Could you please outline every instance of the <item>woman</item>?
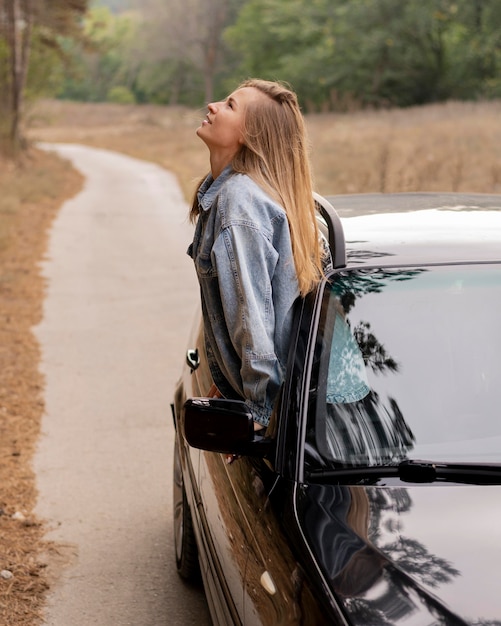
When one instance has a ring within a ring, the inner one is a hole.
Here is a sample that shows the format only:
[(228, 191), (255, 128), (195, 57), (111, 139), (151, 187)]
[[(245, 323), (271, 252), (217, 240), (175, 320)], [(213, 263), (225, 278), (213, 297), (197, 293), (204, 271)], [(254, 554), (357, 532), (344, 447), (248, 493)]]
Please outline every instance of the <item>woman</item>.
[(223, 397), (244, 399), (251, 412), (257, 429), (267, 426), (284, 376), (292, 319), (292, 308), (295, 300), (313, 289), (322, 276), (323, 249), (315, 218), (315, 211), (304, 121), (295, 94), (279, 83), (253, 79), (244, 82), (223, 101), (209, 104), (207, 115), (196, 132), (209, 148), (211, 173), (202, 181), (196, 193), (190, 215), (196, 223), (194, 239), (188, 251), (194, 261), (200, 285), (207, 355), (213, 379), (218, 390)]

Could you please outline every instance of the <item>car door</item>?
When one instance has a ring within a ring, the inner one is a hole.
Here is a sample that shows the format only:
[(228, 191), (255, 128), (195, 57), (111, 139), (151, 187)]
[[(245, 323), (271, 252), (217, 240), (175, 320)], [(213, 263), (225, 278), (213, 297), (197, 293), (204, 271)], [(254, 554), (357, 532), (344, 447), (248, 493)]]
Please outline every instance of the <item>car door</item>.
[[(316, 602), (311, 583), (302, 566), (297, 560), (285, 530), (284, 517), (293, 518), (295, 490), (292, 482), (284, 480), (269, 461), (247, 457), (242, 457), (229, 464), (225, 455), (206, 451), (200, 451), (197, 486), (200, 505), (197, 509), (209, 556), (209, 584), (213, 585), (209, 592), (219, 598), (218, 624), (244, 624), (248, 626), (266, 625), (273, 626), (300, 624), (315, 626), (322, 622), (323, 614)], [(212, 383), (203, 345), (202, 332), (197, 341), (199, 364), (193, 372), (192, 395), (206, 395)], [(226, 603), (225, 611), (220, 607)]]
[[(220, 509), (227, 511), (229, 507), (222, 504), (226, 501), (232, 503), (233, 499), (223, 495), (229, 491), (223, 455), (205, 452), (186, 446), (191, 468), (191, 479), (193, 492), (192, 503), (192, 513), (197, 519), (197, 539), (199, 550), (199, 557), (207, 598), (214, 621), (219, 625), (243, 624), (243, 570), (232, 563), (233, 546), (246, 544), (239, 533), (240, 518), (232, 532), (227, 530), (232, 524), (217, 522), (221, 517)], [(184, 374), (183, 385), (187, 397), (208, 397), (213, 383), (206, 357), (203, 327), (200, 323), (192, 334), (186, 357), (187, 367)]]
[[(280, 478), (264, 461), (243, 457), (228, 465), (224, 455), (202, 451), (200, 459), (200, 491), (208, 532), (211, 538), (217, 563), (234, 617), (234, 623), (241, 623), (247, 626), (267, 625), (272, 626), (297, 624), (316, 625), (321, 623), (322, 615), (302, 566), (296, 560), (284, 530), (282, 517), (270, 500), (270, 492), (274, 489), (282, 489)], [(285, 500), (292, 506), (292, 492)]]

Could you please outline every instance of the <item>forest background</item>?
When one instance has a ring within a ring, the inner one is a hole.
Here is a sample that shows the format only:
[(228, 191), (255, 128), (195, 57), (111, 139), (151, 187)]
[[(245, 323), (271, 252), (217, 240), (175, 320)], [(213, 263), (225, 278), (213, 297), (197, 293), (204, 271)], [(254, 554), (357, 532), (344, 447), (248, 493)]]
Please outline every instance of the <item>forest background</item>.
[[(42, 96), (90, 102), (147, 103), (196, 107), (225, 95), (241, 80), (250, 76), (287, 80), (297, 92), (305, 112), (332, 111), (352, 111), (357, 109), (403, 107), (454, 100), (483, 100), (501, 97), (501, 0), (70, 0), (0, 0), (0, 132), (5, 142), (12, 130), (12, 98), (28, 103)], [(24, 102), (14, 102), (23, 111)]]
[(99, 0), (92, 2), (81, 24), (81, 37), (58, 35), (58, 45), (43, 49), (44, 31), (39, 29), (28, 79), (30, 96), (37, 92), (75, 100), (149, 103), (196, 106), (222, 97), (242, 79), (251, 76), (286, 80), (292, 84), (307, 112), (373, 107), (402, 107), (449, 100), (474, 100), (501, 97), (501, 0), (293, 0)]

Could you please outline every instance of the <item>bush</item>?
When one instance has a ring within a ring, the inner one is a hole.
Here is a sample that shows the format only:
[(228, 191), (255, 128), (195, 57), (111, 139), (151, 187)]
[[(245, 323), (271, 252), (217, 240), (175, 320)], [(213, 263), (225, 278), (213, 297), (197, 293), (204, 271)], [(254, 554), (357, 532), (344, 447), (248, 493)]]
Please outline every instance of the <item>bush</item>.
[(112, 103), (119, 104), (135, 104), (136, 100), (134, 95), (130, 89), (124, 86), (116, 86), (109, 89), (106, 97), (107, 101)]

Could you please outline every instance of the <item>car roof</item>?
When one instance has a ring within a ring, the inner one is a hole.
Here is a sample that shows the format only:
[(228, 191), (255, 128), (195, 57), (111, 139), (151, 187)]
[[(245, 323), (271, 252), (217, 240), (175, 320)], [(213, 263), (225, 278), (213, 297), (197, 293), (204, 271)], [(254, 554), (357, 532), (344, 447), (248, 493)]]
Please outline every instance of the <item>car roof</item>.
[(402, 265), (467, 262), (501, 261), (501, 195), (445, 193), (401, 193), (397, 194), (364, 194), (327, 196), (327, 200), (334, 208), (340, 219), (345, 242), (347, 266), (374, 265)]

